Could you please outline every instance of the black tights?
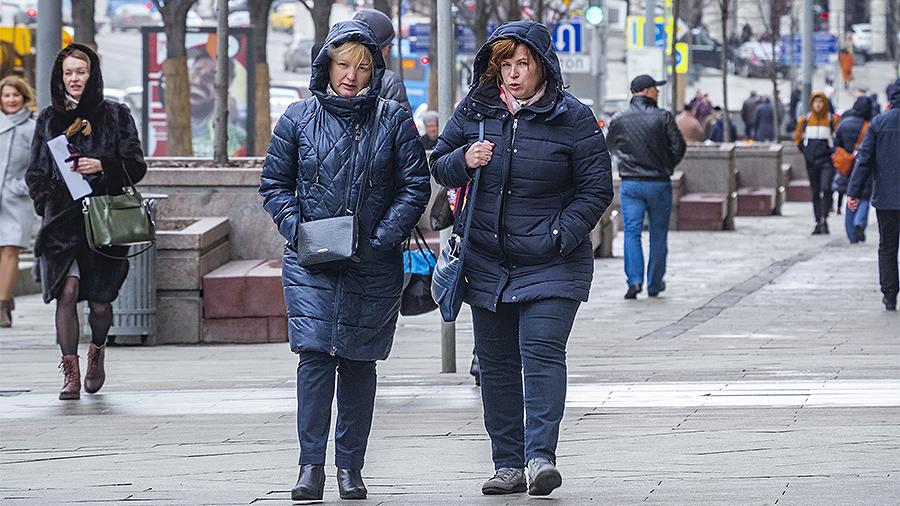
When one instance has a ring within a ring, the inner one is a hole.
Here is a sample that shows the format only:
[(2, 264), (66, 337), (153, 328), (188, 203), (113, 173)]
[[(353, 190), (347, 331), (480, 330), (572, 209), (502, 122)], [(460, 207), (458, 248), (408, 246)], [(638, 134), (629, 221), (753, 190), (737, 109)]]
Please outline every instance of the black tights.
[[(63, 355), (77, 355), (78, 340), (80, 335), (77, 311), (77, 307), (79, 288), (79, 279), (75, 277), (67, 277), (57, 299), (56, 318), (56, 324), (57, 340)], [(110, 303), (101, 303), (89, 302), (90, 312), (88, 320), (92, 334), (92, 342), (98, 347), (104, 345), (112, 322), (112, 307)]]

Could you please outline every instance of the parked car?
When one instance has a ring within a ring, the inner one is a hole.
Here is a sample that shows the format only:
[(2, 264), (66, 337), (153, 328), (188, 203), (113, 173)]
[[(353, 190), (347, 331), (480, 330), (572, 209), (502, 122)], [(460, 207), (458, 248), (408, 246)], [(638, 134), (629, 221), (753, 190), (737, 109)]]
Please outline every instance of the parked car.
[[(771, 77), (772, 70), (773, 50), (771, 43), (766, 43), (750, 41), (743, 44), (739, 47), (734, 57), (734, 73), (747, 77)], [(777, 75), (786, 75), (788, 68), (783, 64), (779, 62), (775, 64), (775, 71)], [(780, 45), (775, 45), (775, 54), (781, 54), (781, 49)]]
[(290, 81), (291, 82), (272, 82), (269, 89), (270, 97), (269, 101), (270, 105), (270, 115), (272, 128), (274, 129), (276, 122), (283, 114), (287, 107), (293, 103), (311, 96), (311, 94), (306, 83)]
[(298, 2), (286, 2), (278, 5), (273, 9), (269, 19), (270, 27), (274, 30), (288, 32), (292, 31), (298, 7)]
[(139, 30), (144, 26), (156, 26), (162, 24), (162, 19), (160, 13), (152, 9), (152, 3), (150, 8), (143, 4), (124, 4), (117, 7), (110, 17), (110, 27), (111, 31)]
[[(706, 33), (699, 29), (694, 29), (683, 37), (680, 41), (689, 43), (689, 65), (694, 66), (721, 69), (722, 44), (711, 37)], [(728, 51), (728, 57), (732, 57), (731, 51)]]
[(296, 72), (300, 69), (309, 68), (311, 65), (311, 51), (315, 43), (313, 39), (300, 38), (295, 37), (285, 51), (284, 58), (284, 71)]
[(863, 62), (868, 59), (868, 56), (871, 51), (873, 42), (872, 25), (868, 23), (851, 24), (851, 40), (857, 60), (862, 60)]

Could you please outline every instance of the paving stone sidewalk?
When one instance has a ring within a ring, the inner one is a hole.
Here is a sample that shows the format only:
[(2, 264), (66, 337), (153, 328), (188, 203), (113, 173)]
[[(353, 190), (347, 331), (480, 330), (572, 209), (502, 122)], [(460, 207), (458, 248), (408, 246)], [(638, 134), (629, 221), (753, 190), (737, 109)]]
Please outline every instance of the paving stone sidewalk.
[[(569, 345), (569, 389), (558, 454), (564, 485), (547, 499), (558, 504), (900, 504), (900, 315), (883, 311), (877, 287), (877, 228), (871, 226), (868, 244), (848, 245), (835, 219), (832, 236), (812, 236), (809, 205), (788, 203), (782, 217), (738, 218), (736, 232), (672, 232), (667, 290), (661, 298), (625, 301), (621, 233), (614, 249), (619, 258), (597, 260), (592, 300), (581, 307)], [(0, 503), (13, 505), (102, 504), (121, 501), (168, 505), (290, 504), (289, 490), (296, 478), (294, 380), (296, 360), (286, 345), (113, 347), (108, 350), (108, 381), (101, 393), (75, 402), (59, 402), (58, 350), (53, 343), (53, 309), (33, 296), (18, 299), (14, 328), (0, 330)], [(471, 322), (466, 311), (458, 326), (458, 374), (440, 374), (440, 338), (437, 314), (401, 319), (391, 358), (379, 364), (378, 400), (364, 475), (370, 492), (367, 504), (522, 504), (539, 498), (481, 496), (480, 483), (491, 474), (490, 444), (483, 427), (479, 391), (466, 373), (472, 350)], [(340, 503), (331, 467), (325, 502)]]

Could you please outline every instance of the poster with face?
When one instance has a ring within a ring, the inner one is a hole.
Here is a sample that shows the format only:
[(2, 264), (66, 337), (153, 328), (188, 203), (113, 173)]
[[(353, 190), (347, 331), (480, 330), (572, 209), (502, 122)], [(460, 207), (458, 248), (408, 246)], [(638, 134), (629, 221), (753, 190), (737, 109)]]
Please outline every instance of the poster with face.
[[(213, 156), (216, 58), (216, 34), (213, 28), (190, 29), (185, 38), (189, 84), (193, 157), (209, 157)], [(228, 156), (246, 156), (252, 148), (253, 93), (250, 30), (234, 28), (229, 31), (228, 122)], [(145, 152), (147, 156), (168, 156), (165, 104), (166, 78), (162, 67), (166, 57), (166, 36), (160, 27), (149, 27), (143, 29), (144, 43), (144, 106), (143, 125)]]

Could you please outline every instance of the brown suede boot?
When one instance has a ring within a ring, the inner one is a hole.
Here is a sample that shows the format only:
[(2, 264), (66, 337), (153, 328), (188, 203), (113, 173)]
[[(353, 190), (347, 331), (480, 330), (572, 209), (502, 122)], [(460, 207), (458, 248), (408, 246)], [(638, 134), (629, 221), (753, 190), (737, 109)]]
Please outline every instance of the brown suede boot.
[(64, 355), (61, 360), (60, 367), (62, 369), (64, 377), (64, 384), (59, 396), (59, 400), (74, 400), (80, 398), (81, 381), (80, 378), (79, 359), (78, 355)]
[(11, 312), (13, 308), (14, 303), (10, 300), (0, 300), (0, 328), (8, 328), (12, 326), (12, 317)]
[(87, 361), (87, 370), (84, 379), (84, 388), (87, 393), (93, 394), (99, 391), (103, 386), (105, 379), (105, 370), (104, 366), (105, 350), (105, 346), (101, 347), (97, 347), (94, 343), (90, 343)]

